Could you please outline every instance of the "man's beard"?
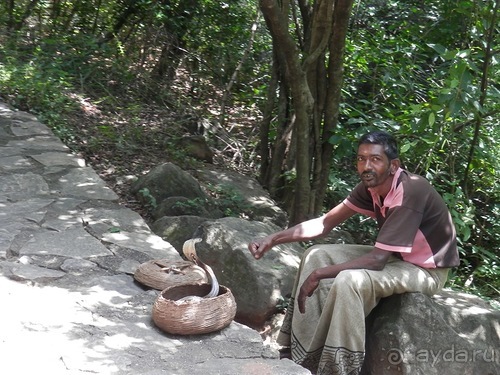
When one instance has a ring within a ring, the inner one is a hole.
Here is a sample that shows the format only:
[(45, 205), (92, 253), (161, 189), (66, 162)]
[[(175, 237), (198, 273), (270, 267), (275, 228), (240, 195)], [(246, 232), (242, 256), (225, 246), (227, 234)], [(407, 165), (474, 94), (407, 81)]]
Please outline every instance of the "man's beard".
[(360, 177), (365, 187), (370, 188), (376, 187), (384, 183), (390, 175), (390, 166), (385, 172), (379, 175), (378, 176), (376, 172), (363, 172)]

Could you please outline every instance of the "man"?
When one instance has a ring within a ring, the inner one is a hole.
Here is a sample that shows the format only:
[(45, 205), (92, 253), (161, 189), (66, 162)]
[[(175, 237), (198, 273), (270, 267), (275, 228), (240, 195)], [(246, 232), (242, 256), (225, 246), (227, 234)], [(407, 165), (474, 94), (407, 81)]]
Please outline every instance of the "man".
[(424, 178), (410, 173), (401, 168), (396, 141), (391, 135), (383, 132), (373, 132), (363, 136), (359, 141), (357, 155), (357, 168), (361, 181), (344, 201), (322, 216), (299, 224), (250, 243), (249, 249), (255, 258), (259, 259), (275, 245), (292, 242), (310, 240), (325, 235), (338, 225), (356, 213), (367, 215), (377, 220), (379, 232), (374, 246), (348, 245), (315, 245), (308, 249), (302, 258), (284, 323), (278, 337), (278, 344), (291, 348), (291, 359), (318, 374), (359, 374), (365, 356), (365, 318), (383, 297), (408, 292), (419, 292), (432, 295), (441, 289), (446, 282), (449, 268), (457, 266), (459, 262), (455, 231), (450, 214), (442, 198)]

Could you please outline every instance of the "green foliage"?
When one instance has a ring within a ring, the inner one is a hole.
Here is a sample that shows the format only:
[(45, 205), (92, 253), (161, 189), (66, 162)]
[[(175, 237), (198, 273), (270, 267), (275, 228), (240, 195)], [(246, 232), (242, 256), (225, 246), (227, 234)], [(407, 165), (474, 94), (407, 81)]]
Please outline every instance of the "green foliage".
[(251, 211), (251, 205), (240, 192), (230, 185), (226, 184), (208, 184), (207, 188), (214, 199), (216, 207), (223, 212), (224, 216), (231, 217), (246, 217), (247, 213)]
[(215, 212), (219, 211), (226, 217), (248, 217), (247, 215), (252, 209), (251, 205), (246, 200), (244, 196), (232, 186), (225, 184), (207, 184), (207, 189), (211, 199), (195, 198), (176, 202), (174, 206), (184, 208), (188, 211), (201, 211), (204, 209)]
[(34, 49), (29, 57), (21, 51), (14, 50), (8, 50), (4, 47), (0, 47), (0, 56), (3, 56), (0, 63), (0, 91), (18, 108), (30, 111), (39, 115), (42, 120), (51, 126), (65, 138), (64, 128), (60, 126), (62, 115), (74, 109), (74, 104), (68, 95), (71, 85), (70, 78), (67, 73), (60, 65), (60, 61), (45, 54), (41, 48)]
[(283, 296), (279, 296), (276, 304), (276, 308), (277, 312), (284, 313), (286, 312), (291, 301), (291, 297), (285, 298)]
[[(345, 103), (342, 107), (338, 131), (331, 140), (336, 148), (336, 165), (345, 166), (344, 161), (352, 150), (344, 139), (354, 143), (358, 136), (368, 130), (381, 129), (398, 135), (403, 165), (411, 171), (425, 176), (443, 196), (451, 212), (457, 231), (462, 262), (451, 283), (487, 296), (498, 298), (500, 287), (498, 263), (500, 240), (498, 205), (500, 201), (498, 158), (500, 154), (498, 122), (499, 100), (498, 62), (495, 57), (487, 60), (499, 46), (487, 38), (494, 16), (494, 1), (477, 2), (410, 2), (389, 1), (382, 5), (376, 2), (361, 3), (354, 14), (346, 61)], [(351, 177), (339, 176), (340, 170), (335, 170), (336, 178), (351, 181)], [(366, 237), (372, 236), (372, 228), (367, 228)]]
[(143, 188), (138, 191), (138, 192), (143, 199), (147, 208), (151, 210), (154, 210), (158, 205), (155, 197), (153, 196), (148, 188)]
[(191, 212), (200, 212), (203, 208), (207, 207), (208, 204), (207, 200), (199, 197), (191, 199), (189, 199), (184, 201), (180, 201), (176, 202), (173, 206), (187, 209), (186, 211)]
[(203, 162), (193, 157), (186, 154), (183, 149), (179, 147), (179, 141), (182, 137), (172, 136), (165, 141), (163, 145), (168, 158), (178, 165), (183, 169), (195, 169), (203, 167)]

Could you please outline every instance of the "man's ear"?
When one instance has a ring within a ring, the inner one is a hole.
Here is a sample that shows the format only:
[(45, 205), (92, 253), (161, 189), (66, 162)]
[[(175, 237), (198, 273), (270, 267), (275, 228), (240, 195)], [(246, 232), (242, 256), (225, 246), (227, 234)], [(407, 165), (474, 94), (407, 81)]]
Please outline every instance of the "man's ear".
[(398, 159), (392, 159), (391, 162), (391, 174), (395, 174), (398, 169), (400, 168), (401, 164), (400, 160)]

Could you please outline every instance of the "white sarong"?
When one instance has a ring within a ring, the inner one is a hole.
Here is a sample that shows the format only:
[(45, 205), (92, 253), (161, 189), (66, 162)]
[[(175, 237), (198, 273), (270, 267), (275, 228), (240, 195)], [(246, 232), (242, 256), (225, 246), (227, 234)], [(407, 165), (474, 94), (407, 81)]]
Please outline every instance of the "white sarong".
[(306, 299), (306, 310), (304, 314), (299, 313), (296, 299), (300, 286), (313, 270), (333, 264), (343, 263), (371, 251), (374, 247), (361, 245), (315, 245), (306, 251), (301, 262), (284, 321), (277, 339), (278, 344), (291, 347), (291, 359), (316, 374), (335, 375), (356, 375), (360, 373), (365, 354), (365, 319), (382, 297), (409, 292), (420, 292), (430, 296), (439, 291), (447, 281), (448, 268), (425, 269), (391, 256), (383, 270), (377, 271), (362, 269), (340, 271), (336, 278), (322, 280), (312, 296)]

